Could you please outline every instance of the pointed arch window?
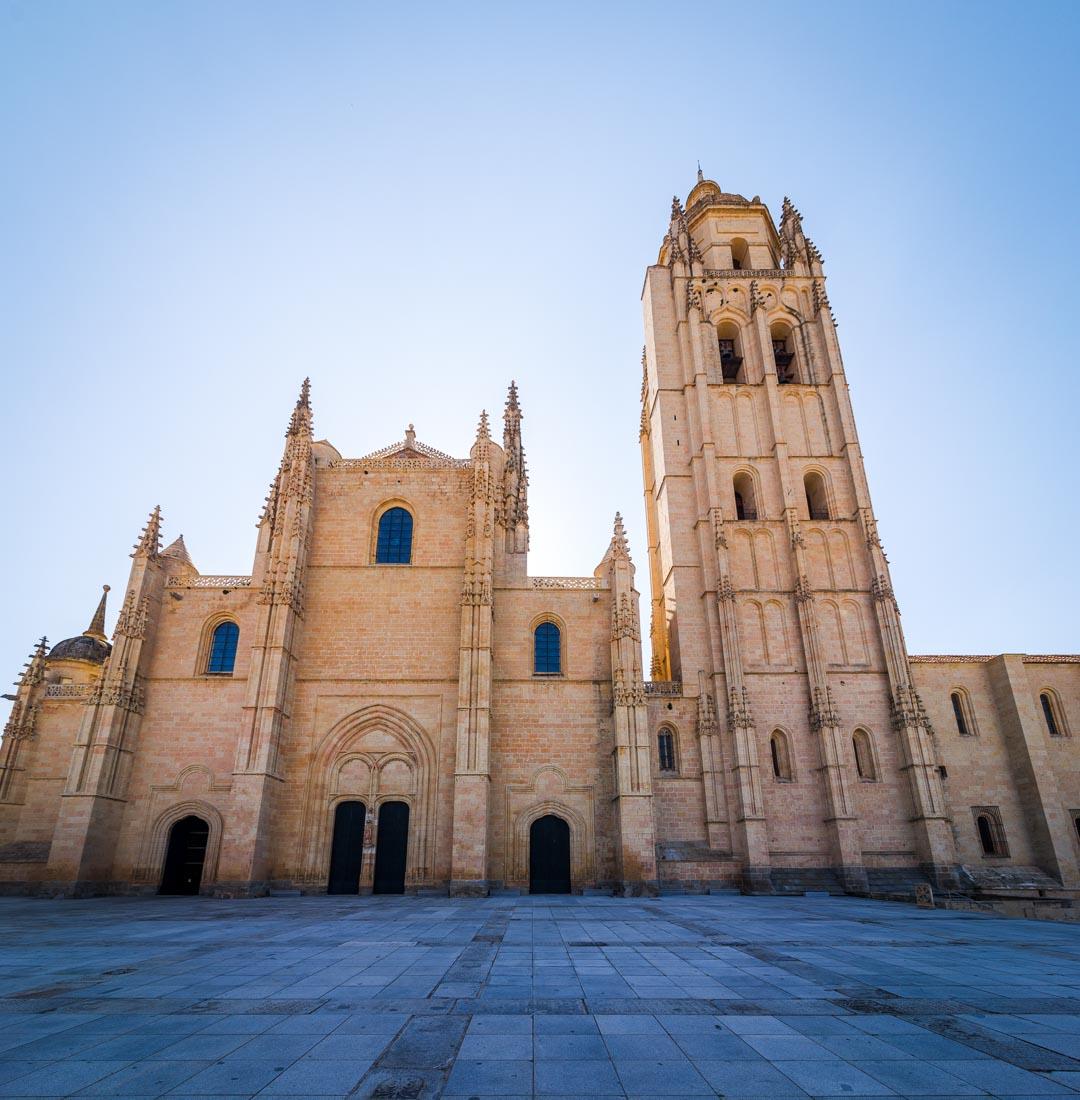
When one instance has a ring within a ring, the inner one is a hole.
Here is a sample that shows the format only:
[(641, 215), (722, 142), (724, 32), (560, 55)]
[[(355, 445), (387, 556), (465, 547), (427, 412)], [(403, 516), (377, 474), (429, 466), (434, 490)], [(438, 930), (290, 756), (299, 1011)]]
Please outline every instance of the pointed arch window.
[(215, 627), (211, 639), (206, 670), (207, 674), (224, 675), (231, 675), (234, 669), (239, 633), (238, 625), (231, 621), (223, 621)]
[(951, 693), (950, 698), (957, 730), (961, 736), (975, 736), (977, 732), (972, 706), (966, 692), (958, 688)]
[(377, 564), (411, 564), (411, 554), (413, 527), (413, 517), (408, 510), (399, 506), (388, 508), (379, 518), (375, 560)]
[(561, 651), (561, 632), (556, 622), (546, 621), (539, 624), (534, 630), (534, 675), (560, 675), (562, 670)]
[(675, 740), (674, 733), (669, 727), (662, 727), (657, 736), (658, 758), (660, 772), (676, 772)]
[(1058, 700), (1053, 692), (1047, 690), (1040, 693), (1039, 700), (1044, 720), (1049, 734), (1054, 737), (1062, 737), (1067, 735), (1064, 719)]
[(872, 744), (869, 735), (866, 730), (859, 728), (853, 734), (853, 747), (857, 772), (860, 779), (868, 781), (877, 781), (877, 775)]
[(1006, 857), (1010, 855), (999, 807), (984, 806), (973, 808), (976, 830), (984, 856)]
[(789, 782), (793, 779), (793, 774), (790, 750), (787, 736), (782, 730), (774, 730), (770, 738), (770, 749), (773, 774), (778, 781)]

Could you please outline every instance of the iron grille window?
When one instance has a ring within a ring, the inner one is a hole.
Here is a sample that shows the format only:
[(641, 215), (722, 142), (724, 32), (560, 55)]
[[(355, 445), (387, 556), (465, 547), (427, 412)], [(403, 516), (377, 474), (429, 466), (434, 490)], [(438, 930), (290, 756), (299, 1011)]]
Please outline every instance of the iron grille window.
[(405, 508), (395, 507), (387, 510), (381, 517), (379, 523), (376, 553), (376, 562), (382, 564), (407, 564), (411, 562), (411, 549), (413, 525), (413, 517)]
[(558, 675), (561, 671), (561, 634), (557, 625), (550, 622), (545, 622), (537, 626), (534, 633), (534, 673), (540, 675)]
[(1061, 736), (1061, 731), (1057, 722), (1052, 699), (1048, 693), (1041, 693), (1040, 700), (1048, 731), (1051, 736)]
[(963, 736), (969, 736), (970, 732), (964, 712), (963, 701), (959, 693), (952, 693), (951, 700), (957, 727), (959, 734)]
[(675, 762), (674, 739), (672, 733), (667, 730), (662, 730), (658, 735), (658, 748), (659, 766), (661, 771), (675, 771)]
[(222, 622), (215, 629), (212, 636), (210, 651), (207, 667), (207, 672), (213, 674), (232, 674), (234, 667), (239, 634), (238, 625), (232, 622)]

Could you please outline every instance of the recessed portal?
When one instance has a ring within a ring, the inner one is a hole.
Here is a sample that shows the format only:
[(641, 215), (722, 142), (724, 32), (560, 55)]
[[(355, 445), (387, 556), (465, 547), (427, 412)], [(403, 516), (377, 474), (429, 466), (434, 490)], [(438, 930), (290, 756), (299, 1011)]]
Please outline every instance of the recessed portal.
[(162, 895), (197, 895), (200, 888), (209, 834), (209, 823), (194, 815), (189, 815), (174, 823), (170, 831), (162, 879), (158, 893)]
[(548, 814), (534, 821), (530, 828), (530, 894), (569, 894), (571, 890), (570, 855), (570, 835), (568, 823), (560, 817)]
[(384, 803), (379, 807), (377, 841), (373, 890), (375, 894), (404, 894), (409, 820), (409, 807), (405, 802), (393, 801)]
[(363, 837), (366, 818), (366, 806), (360, 801), (345, 801), (336, 807), (327, 894), (358, 894), (363, 852)]

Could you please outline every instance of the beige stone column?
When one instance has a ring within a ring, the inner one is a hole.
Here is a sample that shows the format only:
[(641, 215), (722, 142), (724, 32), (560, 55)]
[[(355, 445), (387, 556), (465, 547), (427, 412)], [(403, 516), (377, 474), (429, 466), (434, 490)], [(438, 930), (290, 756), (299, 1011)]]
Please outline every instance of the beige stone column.
[(112, 875), (113, 857), (126, 803), (127, 786), (143, 711), (144, 678), (153, 645), (155, 625), (159, 618), (165, 573), (160, 554), (160, 508), (155, 508), (136, 546), (126, 594), (114, 637), (112, 652), (102, 668), (101, 675), (88, 696), (77, 733), (54, 833), (46, 875), (51, 887), (61, 893), (84, 894), (107, 889)]
[(613, 537), (601, 568), (607, 567), (612, 604), (611, 665), (612, 672), (614, 740), (613, 749), (615, 783), (617, 892), (625, 896), (652, 895), (659, 889), (651, 768), (652, 746), (645, 700), (637, 593), (633, 586), (634, 571), (621, 518), (616, 514)]
[(472, 452), (472, 488), (466, 534), (465, 571), (461, 602), (462, 606), (454, 782), (453, 835), (450, 892), (453, 896), (485, 896), (489, 889), (487, 850), (490, 785), (490, 737), (493, 544), (495, 523), (495, 484), (492, 468), (492, 448), (486, 412), (482, 416)]
[(314, 469), (309, 381), (305, 380), (288, 428), (284, 456), (261, 519), (257, 570), (252, 582), (260, 584), (250, 667), (235, 756), (230, 814), (225, 826), (215, 892), (229, 897), (265, 894), (271, 886), (271, 827), (283, 783), (279, 755), (282, 736), (289, 719), (296, 650), (303, 621), (307, 554), (313, 521)]

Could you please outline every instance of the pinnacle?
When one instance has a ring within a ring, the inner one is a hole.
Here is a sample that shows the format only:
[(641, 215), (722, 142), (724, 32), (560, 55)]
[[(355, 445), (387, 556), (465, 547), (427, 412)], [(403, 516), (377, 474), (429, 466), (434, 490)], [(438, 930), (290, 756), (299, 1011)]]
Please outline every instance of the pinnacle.
[(161, 505), (156, 505), (152, 512), (134, 548), (135, 554), (143, 553), (151, 557), (156, 557), (160, 550)]
[(490, 440), (489, 420), (486, 410), (482, 410), (477, 430), (477, 440)]
[(295, 405), (287, 430), (287, 436), (306, 435), (310, 438), (312, 425), (312, 420), (310, 400), (310, 379), (306, 377), (303, 381), (298, 399)]
[(110, 590), (110, 586), (106, 584), (102, 586), (103, 591), (99, 603), (92, 619), (84, 634), (105, 641), (107, 637), (105, 631), (105, 615), (107, 595)]

